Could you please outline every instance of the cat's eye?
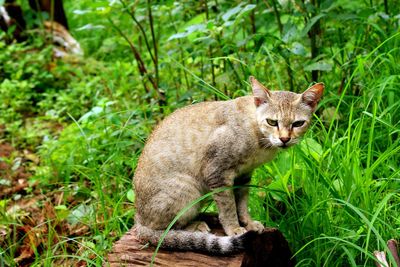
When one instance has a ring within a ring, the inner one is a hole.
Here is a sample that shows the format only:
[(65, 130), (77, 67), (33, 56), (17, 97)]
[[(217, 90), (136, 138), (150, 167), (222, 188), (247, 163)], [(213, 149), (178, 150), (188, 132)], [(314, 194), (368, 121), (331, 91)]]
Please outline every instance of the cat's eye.
[(295, 121), (292, 125), (292, 127), (300, 127), (304, 125), (305, 121), (303, 120), (299, 121)]
[(270, 126), (274, 126), (274, 127), (278, 125), (278, 122), (276, 120), (268, 119), (266, 120), (267, 122)]

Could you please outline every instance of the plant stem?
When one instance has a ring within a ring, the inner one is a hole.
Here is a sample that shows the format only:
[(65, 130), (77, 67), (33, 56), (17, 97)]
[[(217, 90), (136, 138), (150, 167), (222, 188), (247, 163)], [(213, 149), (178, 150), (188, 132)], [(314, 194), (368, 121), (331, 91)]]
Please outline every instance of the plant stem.
[[(178, 40), (178, 48), (180, 52), (180, 61), (183, 66), (186, 67), (186, 64), (184, 58), (184, 51), (182, 47), (182, 42), (180, 39), (176, 39)], [(190, 90), (190, 84), (188, 79), (187, 74), (184, 70), (183, 73), (187, 89), (188, 90)], [(175, 33), (178, 33), (178, 29), (174, 23), (173, 26)], [(171, 11), (168, 12), (170, 20), (172, 21), (173, 18), (172, 17)], [(181, 70), (178, 71), (181, 72)], [(178, 86), (177, 89), (178, 91)]]
[[(314, 25), (313, 25), (308, 33), (311, 43), (311, 59), (314, 59), (318, 57), (319, 53), (319, 49), (317, 43), (317, 37), (320, 33), (321, 32), (320, 27), (320, 20), (319, 20), (317, 21), (316, 21)], [(318, 70), (312, 70), (312, 78), (313, 82), (318, 80), (319, 72)], [(312, 4), (315, 8), (315, 10), (319, 8), (319, 1), (317, 0), (312, 0), (311, 2)], [(313, 12), (311, 16), (312, 17), (316, 16), (316, 12)]]
[[(141, 76), (144, 77), (148, 77), (148, 78), (153, 85), (153, 87), (155, 86), (153, 78), (149, 75), (148, 74), (147, 70), (144, 63), (138, 50), (135, 46), (129, 39), (115, 24), (109, 17), (108, 20), (114, 29), (126, 40), (130, 47), (133, 53), (138, 65), (138, 69)], [(149, 93), (150, 91), (146, 85), (144, 81), (143, 82), (143, 83), (146, 93)]]
[(283, 30), (283, 26), (281, 21), (280, 14), (277, 8), (276, 1), (274, 0), (272, 2), (272, 4), (274, 12), (277, 22), (279, 31), (281, 34), (282, 35)]
[(155, 37), (154, 26), (152, 13), (151, 6), (151, 0), (148, 0), (147, 3), (148, 14), (152, 39), (154, 52), (154, 59), (153, 61), (155, 70), (155, 74), (156, 78), (155, 88), (158, 93), (159, 97), (159, 101), (160, 107), (165, 106), (167, 103), (166, 99), (165, 92), (159, 89), (159, 79), (158, 58), (158, 54), (157, 41)]
[(387, 0), (384, 0), (384, 4), (385, 12), (388, 16), (389, 15), (389, 11), (388, 2)]
[(133, 12), (131, 12), (128, 8), (126, 4), (123, 0), (120, 0), (120, 1), (124, 8), (126, 13), (129, 14), (132, 19), (138, 27), (141, 32), (145, 42), (146, 46), (146, 47), (153, 62), (155, 62), (154, 55), (153, 57), (152, 51), (149, 44), (146, 34), (143, 27), (139, 21), (136, 18)]
[[(293, 74), (292, 73), (291, 67), (291, 63), (288, 55), (285, 55), (285, 53), (281, 53), (281, 55), (284, 59), (286, 63), (286, 69), (289, 81), (290, 92), (294, 90)], [(276, 19), (281, 38), (282, 38), (283, 34), (283, 26), (281, 20), (279, 11), (277, 5), (276, 0), (272, 0), (272, 5)], [(265, 0), (265, 3), (268, 7), (268, 4)]]

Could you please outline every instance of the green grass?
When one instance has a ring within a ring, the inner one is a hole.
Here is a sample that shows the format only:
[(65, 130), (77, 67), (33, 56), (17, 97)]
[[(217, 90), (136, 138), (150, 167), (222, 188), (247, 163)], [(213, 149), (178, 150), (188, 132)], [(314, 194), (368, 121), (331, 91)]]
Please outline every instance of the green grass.
[[(326, 83), (326, 90), (309, 131), (297, 147), (281, 153), (274, 161), (259, 168), (254, 173), (249, 206), (252, 216), (269, 226), (277, 227), (283, 232), (296, 256), (298, 266), (374, 266), (372, 253), (376, 250), (387, 251), (386, 241), (392, 238), (400, 239), (400, 82), (398, 21), (395, 17), (400, 8), (389, 2), (390, 16), (385, 20), (381, 3), (354, 1), (318, 1), (315, 14), (310, 7), (277, 5), (277, 13), (260, 1), (255, 9), (230, 1), (208, 2), (208, 20), (204, 11), (203, 1), (188, 1), (174, 5), (168, 2), (152, 6), (158, 45), (158, 89), (152, 86), (148, 76), (156, 77), (156, 68), (151, 58), (154, 53), (146, 3), (141, 1), (131, 6), (150, 43), (150, 51), (144, 43), (144, 36), (125, 9), (117, 3), (110, 7), (108, 2), (66, 1), (65, 5), (72, 32), (85, 50), (85, 59), (51, 63), (51, 51), (38, 36), (33, 36), (30, 43), (7, 45), (0, 40), (0, 126), (0, 142), (9, 142), (19, 151), (30, 150), (40, 157), (40, 164), (25, 164), (32, 174), (29, 183), (39, 182), (39, 186), (31, 186), (18, 196), (12, 195), (0, 200), (0, 229), (6, 233), (0, 240), (0, 266), (18, 266), (15, 259), (31, 233), (41, 232), (46, 227), (46, 238), (36, 246), (31, 244), (34, 254), (30, 263), (34, 266), (52, 266), (81, 261), (90, 266), (100, 266), (113, 243), (132, 227), (135, 210), (131, 182), (137, 161), (146, 139), (157, 122), (179, 107), (206, 100), (226, 99), (249, 94), (248, 76), (253, 75), (273, 89), (292, 89), (297, 92), (304, 90), (312, 81), (312, 70), (319, 71), (319, 81)], [(17, 233), (21, 226), (29, 224), (30, 215), (9, 208), (21, 198), (28, 199), (46, 195), (32, 205), (45, 212), (49, 203), (53, 206), (54, 216), (46, 218), (27, 232)], [(128, 43), (109, 23), (109, 19), (137, 46), (148, 73), (142, 77)], [(319, 56), (311, 57), (312, 38), (304, 31), (312, 27), (320, 17)], [(81, 234), (65, 229), (66, 225), (73, 227), (88, 227)], [(14, 164), (22, 152), (0, 160)], [(159, 106), (159, 92), (165, 92), (167, 106)], [(81, 28), (90, 23), (105, 28), (86, 30)], [(183, 38), (168, 39), (178, 33), (186, 34)], [(35, 47), (37, 54), (24, 53)], [(228, 12), (239, 12), (226, 20)], [(277, 25), (278, 18), (282, 24), (282, 29)], [(252, 20), (256, 29), (253, 33)]]

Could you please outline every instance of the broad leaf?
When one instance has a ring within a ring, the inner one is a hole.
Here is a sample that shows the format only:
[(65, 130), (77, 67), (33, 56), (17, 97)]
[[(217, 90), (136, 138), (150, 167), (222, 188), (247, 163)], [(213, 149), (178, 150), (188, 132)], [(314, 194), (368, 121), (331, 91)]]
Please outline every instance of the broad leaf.
[(185, 32), (182, 32), (171, 35), (168, 39), (168, 41), (176, 39), (184, 38), (188, 36), (193, 33), (200, 32), (204, 32), (202, 31), (206, 30), (206, 25), (204, 24), (197, 24), (189, 26), (185, 29)]
[(320, 62), (313, 63), (305, 67), (304, 68), (305, 71), (312, 71), (316, 70), (321, 71), (331, 71), (332, 69), (332, 65), (328, 63), (323, 61), (318, 61)]
[(298, 42), (294, 42), (291, 46), (289, 50), (294, 54), (297, 55), (301, 56), (305, 56), (307, 55), (307, 51), (305, 47), (300, 43)]
[(306, 138), (300, 143), (300, 147), (302, 151), (306, 154), (311, 155), (315, 160), (319, 162), (321, 159), (323, 152), (322, 147), (318, 142), (311, 138)]

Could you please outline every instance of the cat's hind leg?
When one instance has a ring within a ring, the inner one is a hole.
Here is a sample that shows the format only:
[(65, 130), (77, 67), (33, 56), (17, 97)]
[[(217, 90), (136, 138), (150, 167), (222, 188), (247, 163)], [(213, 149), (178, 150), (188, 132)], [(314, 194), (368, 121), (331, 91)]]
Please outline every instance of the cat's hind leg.
[[(202, 195), (194, 178), (183, 174), (169, 174), (157, 188), (157, 193), (151, 197), (146, 204), (146, 213), (141, 217), (147, 221), (142, 223), (156, 230), (166, 229), (171, 222), (179, 215), (173, 227), (175, 229), (183, 229), (198, 216), (200, 208), (200, 203), (196, 202)], [(182, 212), (185, 208), (185, 212), (181, 213)]]

